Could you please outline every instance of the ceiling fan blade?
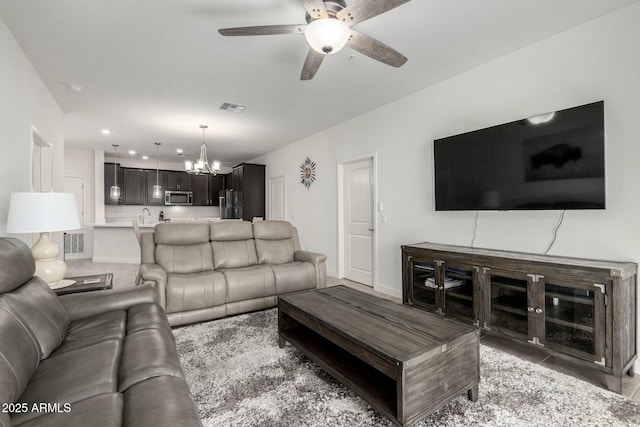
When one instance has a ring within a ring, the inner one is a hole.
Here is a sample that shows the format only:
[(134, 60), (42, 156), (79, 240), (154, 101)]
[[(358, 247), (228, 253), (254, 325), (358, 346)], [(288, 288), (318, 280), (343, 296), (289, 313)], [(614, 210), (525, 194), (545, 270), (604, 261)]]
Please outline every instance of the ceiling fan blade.
[(394, 67), (399, 67), (406, 63), (408, 59), (397, 51), (381, 42), (355, 30), (351, 29), (351, 37), (347, 44), (350, 47), (360, 53), (378, 61)]
[(218, 32), (224, 36), (247, 36), (266, 35), (289, 34), (303, 34), (306, 26), (301, 24), (294, 24), (292, 25), (274, 25), (262, 26), (240, 27), (219, 29)]
[(326, 55), (318, 52), (313, 49), (310, 49), (304, 63), (300, 78), (302, 80), (309, 80), (313, 78), (318, 70), (323, 60)]
[(340, 10), (336, 15), (336, 17), (344, 22), (348, 25), (351, 26), (381, 14), (410, 1), (411, 0), (358, 0), (353, 3)]
[(323, 1), (321, 0), (304, 0), (303, 3), (305, 8), (307, 12), (313, 19), (328, 18), (329, 16)]

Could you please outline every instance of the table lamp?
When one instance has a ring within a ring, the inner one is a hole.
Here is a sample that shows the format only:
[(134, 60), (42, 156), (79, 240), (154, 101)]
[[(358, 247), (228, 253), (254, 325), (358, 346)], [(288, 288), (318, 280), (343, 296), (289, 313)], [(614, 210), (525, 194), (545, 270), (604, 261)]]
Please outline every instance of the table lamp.
[(79, 229), (80, 225), (76, 208), (74, 195), (70, 193), (32, 193), (12, 193), (11, 197), (6, 229), (6, 233), (41, 233), (40, 238), (31, 248), (36, 264), (35, 275), (46, 281), (50, 286), (54, 286), (63, 279), (67, 269), (66, 263), (56, 258), (60, 253), (60, 248), (50, 237), (51, 232)]

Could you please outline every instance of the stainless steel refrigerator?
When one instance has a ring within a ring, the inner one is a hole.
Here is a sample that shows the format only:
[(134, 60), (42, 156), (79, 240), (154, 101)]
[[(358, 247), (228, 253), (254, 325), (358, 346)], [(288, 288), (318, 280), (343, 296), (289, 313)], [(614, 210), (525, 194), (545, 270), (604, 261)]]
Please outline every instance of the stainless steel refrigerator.
[(220, 190), (219, 195), (220, 217), (223, 219), (243, 219), (243, 206), (239, 201), (238, 192), (230, 189), (225, 190)]

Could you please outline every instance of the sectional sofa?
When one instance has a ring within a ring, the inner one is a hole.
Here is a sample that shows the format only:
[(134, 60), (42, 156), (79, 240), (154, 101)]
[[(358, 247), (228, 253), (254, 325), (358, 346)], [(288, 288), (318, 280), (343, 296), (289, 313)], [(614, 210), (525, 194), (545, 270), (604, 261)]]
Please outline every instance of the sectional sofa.
[(178, 325), (214, 319), (222, 317), (276, 306), (278, 295), (308, 289), (326, 287), (326, 255), (301, 250), (296, 228), (286, 221), (260, 221), (253, 223), (245, 221), (222, 221), (208, 223), (162, 223), (155, 226), (154, 232), (140, 233), (141, 261), (138, 281), (140, 285), (152, 285), (157, 289), (160, 305), (166, 310), (170, 325)]
[(0, 427), (74, 426), (129, 426), (133, 427), (160, 426), (201, 426), (197, 410), (189, 392), (178, 357), (173, 336), (164, 312), (157, 303), (157, 291), (152, 287), (138, 287), (122, 292), (102, 291), (58, 297), (43, 280), (34, 276), (35, 264), (30, 249), (20, 240), (13, 238), (0, 238), (0, 406)]

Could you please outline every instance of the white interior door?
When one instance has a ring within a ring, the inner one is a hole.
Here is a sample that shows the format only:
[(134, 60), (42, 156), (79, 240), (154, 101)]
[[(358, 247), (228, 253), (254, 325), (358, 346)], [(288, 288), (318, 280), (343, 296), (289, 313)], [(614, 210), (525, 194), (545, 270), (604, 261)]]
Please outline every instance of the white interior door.
[(285, 176), (279, 176), (270, 178), (270, 214), (269, 219), (274, 220), (287, 220), (286, 209), (286, 181)]
[(344, 165), (344, 230), (345, 278), (373, 287), (374, 220), (373, 203), (373, 159), (367, 159)]

